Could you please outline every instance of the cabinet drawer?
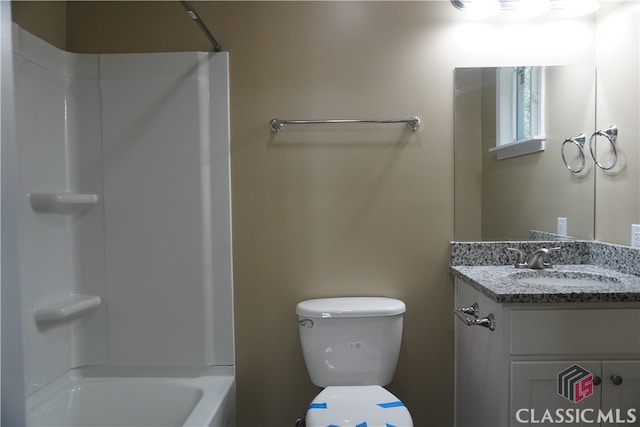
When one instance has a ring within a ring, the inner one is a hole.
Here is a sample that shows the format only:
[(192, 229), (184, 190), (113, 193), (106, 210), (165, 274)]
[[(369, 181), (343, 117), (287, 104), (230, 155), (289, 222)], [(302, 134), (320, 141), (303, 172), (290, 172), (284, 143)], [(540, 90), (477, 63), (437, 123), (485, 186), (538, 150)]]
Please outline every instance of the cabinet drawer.
[(562, 309), (512, 309), (511, 314), (511, 354), (518, 355), (551, 354), (617, 354), (640, 353), (640, 309)]

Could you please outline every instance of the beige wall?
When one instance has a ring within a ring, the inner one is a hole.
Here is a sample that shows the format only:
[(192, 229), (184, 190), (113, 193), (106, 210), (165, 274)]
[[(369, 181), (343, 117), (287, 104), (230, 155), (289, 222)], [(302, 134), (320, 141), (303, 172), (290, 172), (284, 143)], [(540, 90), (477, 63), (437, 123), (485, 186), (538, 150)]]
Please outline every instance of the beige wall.
[[(452, 111), (450, 68), (432, 68), (432, 61), (439, 57), (430, 44), (440, 33), (438, 8), (430, 14), (419, 4), (359, 3), (283, 3), (232, 4), (224, 13), (232, 27), (227, 35), (221, 26), (219, 35), (231, 53), (233, 145), (232, 150), (237, 341), (240, 425), (288, 426), (304, 409), (317, 390), (308, 381), (301, 355), (294, 311), (295, 303), (306, 298), (339, 295), (386, 295), (406, 300), (405, 335), (398, 370), (390, 389), (406, 401), (418, 425), (450, 425), (452, 421), (453, 351), (451, 308), (452, 288), (447, 270), (448, 245), (453, 229), (452, 125), (439, 122), (443, 111)], [(398, 126), (318, 127), (288, 128), (275, 137), (266, 129), (270, 118), (375, 117), (401, 117), (420, 114), (426, 123), (415, 135)]]
[[(597, 129), (605, 129), (614, 123), (619, 128), (619, 134), (616, 142), (620, 154), (619, 165), (608, 173), (598, 169), (596, 179), (596, 239), (630, 245), (631, 224), (640, 224), (640, 88), (639, 84), (640, 68), (640, 25), (640, 1), (626, 2), (605, 3), (599, 12), (597, 50), (598, 79), (597, 106)], [(608, 142), (603, 138), (598, 138), (598, 147), (605, 151), (609, 151)]]
[[(446, 426), (452, 424), (453, 350), (452, 282), (448, 272), (448, 242), (453, 239), (453, 69), (457, 66), (511, 65), (521, 63), (594, 63), (593, 40), (577, 43), (541, 38), (549, 33), (546, 22), (510, 37), (508, 20), (489, 26), (469, 21), (447, 1), (430, 2), (194, 2), (195, 6), (230, 55), (231, 87), (233, 225), (239, 426), (290, 426), (318, 390), (309, 383), (302, 358), (294, 312), (295, 303), (306, 298), (336, 295), (386, 295), (403, 299), (407, 304), (404, 341), (396, 377), (390, 388), (409, 405), (417, 426)], [(121, 52), (207, 49), (208, 44), (177, 2), (73, 2), (67, 3), (67, 48), (77, 52)], [(289, 127), (281, 134), (272, 135), (266, 125), (271, 118), (375, 117), (389, 118), (420, 114), (424, 126), (414, 134), (399, 126)], [(567, 39), (581, 35), (579, 31), (565, 31)], [(504, 43), (519, 40), (517, 48)]]
[(455, 144), (455, 167), (454, 190), (455, 201), (454, 238), (460, 241), (482, 241), (482, 154), (483, 150), (482, 141), (482, 110), (483, 88), (482, 70), (475, 68), (456, 69), (455, 76), (454, 130)]
[(22, 27), (59, 48), (66, 49), (66, 35), (67, 25), (66, 2), (62, 1), (12, 1), (12, 17), (14, 21), (19, 22)]

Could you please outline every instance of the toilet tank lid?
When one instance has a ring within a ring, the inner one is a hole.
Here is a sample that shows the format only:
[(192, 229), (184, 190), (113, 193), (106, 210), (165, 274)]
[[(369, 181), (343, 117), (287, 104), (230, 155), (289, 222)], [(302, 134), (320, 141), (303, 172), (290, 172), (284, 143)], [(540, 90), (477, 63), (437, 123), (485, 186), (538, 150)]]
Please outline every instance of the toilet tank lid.
[(305, 300), (297, 304), (296, 309), (296, 313), (300, 316), (314, 318), (337, 318), (360, 317), (377, 317), (392, 316), (404, 313), (406, 310), (406, 305), (401, 300), (384, 297), (339, 297), (337, 298), (326, 298)]

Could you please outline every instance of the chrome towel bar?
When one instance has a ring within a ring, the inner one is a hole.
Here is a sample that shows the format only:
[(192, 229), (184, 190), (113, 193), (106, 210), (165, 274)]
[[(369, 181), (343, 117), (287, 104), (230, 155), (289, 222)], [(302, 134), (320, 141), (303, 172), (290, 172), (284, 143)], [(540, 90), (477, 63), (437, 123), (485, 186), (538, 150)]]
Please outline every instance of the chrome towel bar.
[(373, 119), (372, 120), (360, 119), (336, 119), (314, 120), (292, 120), (272, 119), (269, 124), (270, 130), (273, 132), (279, 132), (283, 129), (284, 125), (291, 124), (297, 125), (304, 124), (338, 124), (361, 123), (376, 123), (380, 124), (395, 123), (406, 123), (407, 127), (412, 131), (417, 131), (420, 126), (421, 120), (418, 116), (414, 116), (403, 119), (381, 119), (377, 120)]
[(495, 331), (496, 325), (496, 320), (493, 314), (491, 313), (486, 316), (482, 318), (479, 318), (479, 305), (475, 303), (467, 307), (459, 307), (454, 309), (454, 314), (468, 326), (481, 326), (487, 328), (491, 331)]
[(455, 311), (456, 316), (461, 320), (468, 326), (481, 326), (487, 328), (491, 331), (495, 331), (496, 325), (496, 321), (494, 315), (491, 313), (485, 317), (476, 319), (476, 318), (467, 317), (459, 311)]

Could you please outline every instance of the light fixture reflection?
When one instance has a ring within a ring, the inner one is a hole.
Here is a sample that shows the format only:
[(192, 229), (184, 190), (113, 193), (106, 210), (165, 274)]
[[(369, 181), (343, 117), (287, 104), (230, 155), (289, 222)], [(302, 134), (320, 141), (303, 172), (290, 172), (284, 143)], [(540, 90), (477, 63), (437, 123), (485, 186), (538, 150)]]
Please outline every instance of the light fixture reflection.
[(576, 16), (585, 15), (590, 14), (595, 12), (599, 9), (600, 5), (597, 0), (565, 0), (563, 8), (570, 14)]
[(542, 14), (546, 12), (551, 8), (551, 4), (550, 0), (519, 0), (514, 10), (518, 18), (531, 18)]
[(452, 4), (457, 8), (464, 11), (468, 15), (477, 18), (489, 16), (500, 11), (502, 6), (499, 0), (451, 0)]
[(497, 0), (472, 0), (464, 10), (471, 16), (477, 18), (489, 16), (498, 12), (501, 10), (501, 3)]
[(451, 3), (457, 8), (464, 11), (470, 15), (477, 17), (487, 16), (501, 10), (515, 12), (515, 16), (519, 18), (530, 18), (541, 14), (551, 9), (560, 9), (566, 11), (568, 15), (578, 16), (593, 13), (599, 9), (599, 4), (598, 0), (451, 0)]

